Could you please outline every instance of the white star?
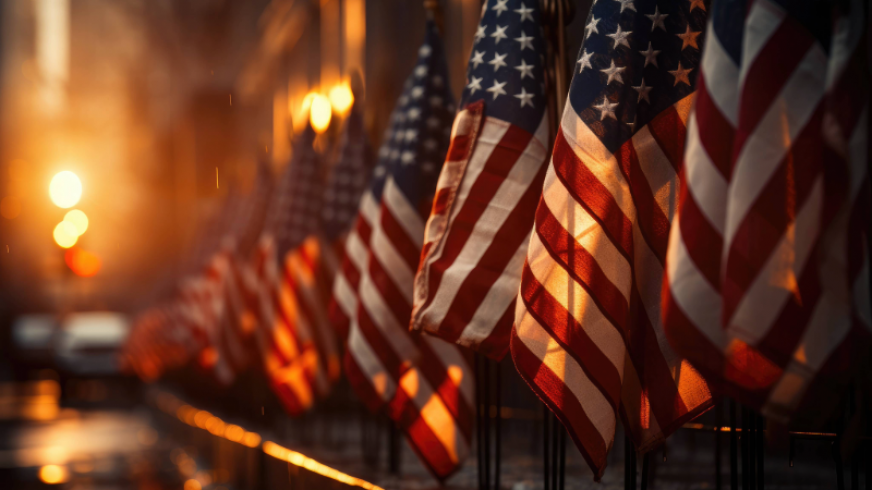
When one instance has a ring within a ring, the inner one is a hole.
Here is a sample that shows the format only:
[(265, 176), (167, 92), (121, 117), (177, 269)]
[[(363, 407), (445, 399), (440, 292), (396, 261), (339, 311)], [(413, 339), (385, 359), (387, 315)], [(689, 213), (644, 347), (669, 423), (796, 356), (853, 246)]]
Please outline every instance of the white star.
[(414, 99), (418, 99), (419, 98), (423, 95), (424, 89), (422, 86), (416, 86), (412, 88), (411, 94)]
[(390, 150), (391, 149), (386, 146), (382, 146), (379, 151), (378, 153), (380, 157), (384, 158), (389, 156), (390, 154)]
[[(436, 116), (432, 116), (427, 119), (426, 123), (429, 129), (437, 129), (440, 125), (440, 121)], [(481, 79), (478, 80), (479, 84), (480, 83)], [(481, 89), (480, 85), (477, 88)]]
[(440, 88), (438, 87), (442, 87), (443, 83), (443, 80), (441, 76), (437, 75), (436, 75), (432, 77), (432, 82), (434, 86), (435, 87)]
[(506, 5), (508, 2), (508, 0), (497, 0), (497, 4), (491, 9), (497, 12), (497, 17), (498, 17), (504, 12), (508, 10), (508, 8)]
[(484, 63), (483, 57), (485, 53), (484, 51), (474, 51), (474, 54), (470, 61), (471, 64), (473, 64), (473, 69), (478, 68), (479, 64)]
[(423, 145), (427, 151), (435, 151), (437, 148), (438, 144), (436, 140), (431, 138), (429, 138), (424, 141)]
[(597, 26), (598, 22), (602, 19), (597, 19), (593, 16), (591, 16), (591, 20), (585, 27), (585, 40), (589, 37), (591, 33), (599, 33)]
[(521, 16), (520, 22), (522, 23), (526, 20), (534, 21), (532, 14), (533, 10), (532, 8), (526, 8), (525, 4), (521, 2), (521, 8), (513, 10)]
[(486, 37), (486, 26), (482, 25), (479, 25), (475, 34), (474, 39), (475, 39), (474, 43), (476, 43), (485, 37)]
[(686, 85), (690, 85), (689, 74), (694, 68), (682, 68), (680, 61), (678, 64), (678, 68), (675, 70), (667, 71), (675, 77), (674, 86), (676, 86), (680, 83), (685, 83)]
[(403, 106), (406, 106), (404, 105), (408, 104), (409, 100), (408, 96), (404, 95), (402, 95), (399, 99), (399, 103)]
[(376, 177), (382, 177), (386, 174), (386, 170), (385, 166), (381, 165), (380, 165), (374, 169), (374, 173)]
[(646, 86), (645, 82), (643, 78), (640, 86), (633, 86), (632, 88), (638, 92), (638, 97), (637, 102), (641, 102), (643, 99), (650, 104), (651, 103), (649, 99), (649, 94), (653, 87)]
[(634, 4), (634, 0), (614, 0), (621, 4), (620, 12), (623, 13), (624, 10), (627, 9), (633, 10), (635, 12), (636, 10)]
[(495, 78), (494, 85), (486, 90), (487, 91), (493, 93), (493, 101), (500, 95), (505, 95), (506, 91), (502, 88), (508, 83), (506, 82), (498, 83)]
[(393, 160), (398, 160), (400, 157), (400, 153), (398, 149), (394, 148), (392, 150), (391, 148), (390, 159)]
[(433, 96), (429, 98), (429, 102), (432, 108), (433, 107), (439, 107), (441, 106), (443, 101), (442, 97), (437, 96)]
[(509, 38), (505, 33), (508, 26), (496, 26), (495, 32), (491, 34), (491, 37), (495, 38), (495, 44), (499, 43), (503, 39)]
[(416, 120), (420, 115), (420, 109), (416, 107), (411, 107), (407, 112), (407, 117), (412, 121)]
[(582, 73), (585, 68), (592, 68), (591, 64), (590, 59), (594, 53), (588, 53), (585, 49), (581, 57), (577, 62), (580, 66), (579, 73)]
[(658, 26), (666, 33), (666, 28), (664, 22), (665, 18), (668, 17), (668, 14), (663, 14), (659, 13), (659, 7), (655, 5), (655, 12), (652, 14), (644, 14), (652, 21), (652, 26), (651, 31), (653, 32)]
[(399, 130), (395, 132), (393, 136), (394, 141), (399, 142), (403, 140), (404, 136), (404, 134), (402, 130)]
[(487, 63), (494, 66), (494, 72), (496, 72), (499, 68), (503, 66), (507, 66), (504, 60), (508, 54), (500, 54), (495, 52), (494, 58)]
[(403, 151), (401, 157), (401, 161), (402, 163), (407, 165), (413, 163), (414, 159), (414, 153), (410, 151)]
[(431, 48), (430, 46), (425, 44), (419, 48), (419, 56), (424, 57), (428, 57), (431, 53)]
[(470, 82), (467, 86), (467, 88), (471, 90), (469, 94), (474, 94), (476, 90), (482, 90), (481, 83), (482, 79), (484, 78), (475, 77), (473, 76), (471, 81)]
[(690, 2), (690, 6), (689, 11), (692, 12), (695, 8), (699, 8), (705, 12), (706, 10), (705, 5), (703, 0), (689, 0)]
[(649, 40), (648, 49), (644, 51), (638, 51), (645, 57), (645, 61), (643, 67), (647, 67), (649, 63), (655, 65), (653, 66), (658, 67), (656, 56), (662, 51), (657, 50), (653, 50), (651, 42)]
[(614, 109), (618, 106), (618, 102), (610, 103), (608, 98), (604, 96), (603, 101), (598, 105), (592, 106), (601, 111), (601, 121), (609, 117), (613, 119), (617, 120), (616, 115), (615, 117)]
[(531, 36), (527, 36), (522, 30), (520, 37), (514, 39), (521, 44), (520, 49), (522, 51), (527, 48), (534, 50), (532, 42), (534, 38)]
[(521, 103), (522, 108), (528, 105), (532, 108), (534, 108), (534, 105), (532, 101), (534, 94), (532, 93), (526, 93), (525, 89), (522, 86), (522, 90), (520, 94), (514, 95), (514, 97), (519, 98)]
[(416, 67), (414, 71), (415, 76), (419, 78), (424, 77), (427, 73), (428, 70), (426, 65), (421, 65), (417, 67)]
[(614, 60), (611, 60), (610, 68), (599, 70), (608, 75), (607, 84), (608, 86), (613, 80), (617, 80), (618, 83), (623, 83), (622, 77), (621, 73), (626, 70), (626, 67), (617, 67), (614, 62)]
[(521, 72), (521, 80), (528, 76), (535, 80), (535, 76), (532, 73), (532, 71), (535, 67), (535, 65), (530, 65), (526, 64), (525, 60), (522, 59), (521, 64), (515, 67), (515, 69)]
[(413, 129), (408, 129), (407, 131), (406, 129), (404, 136), (404, 140), (407, 142), (413, 141), (417, 139), (418, 131)]
[(629, 43), (628, 38), (632, 31), (622, 31), (621, 26), (618, 24), (616, 32), (611, 34), (607, 34), (607, 37), (611, 37), (614, 41), (613, 49), (617, 49), (619, 45), (623, 45), (629, 48)]

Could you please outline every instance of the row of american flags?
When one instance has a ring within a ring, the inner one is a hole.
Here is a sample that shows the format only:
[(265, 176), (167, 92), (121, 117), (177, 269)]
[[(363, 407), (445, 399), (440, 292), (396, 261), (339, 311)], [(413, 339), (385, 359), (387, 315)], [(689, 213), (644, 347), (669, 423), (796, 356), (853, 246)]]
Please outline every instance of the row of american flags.
[(431, 474), (442, 480), (458, 469), (471, 448), (475, 398), (472, 353), (499, 360), (510, 353), (519, 374), (561, 421), (598, 478), (602, 476), (619, 419), (639, 452), (648, 451), (726, 394), (781, 424), (821, 424), (857, 375), (867, 369), (872, 331), (869, 277), (869, 148), (870, 68), (869, 5), (861, 0), (798, 2), (786, 0), (595, 0), (587, 17), (562, 119), (549, 117), (548, 102), (554, 95), (539, 2), (532, 0), (486, 0), (475, 34), (460, 104), (454, 104), (442, 38), (430, 20), (414, 66), (397, 101), (377, 154), (371, 156), (360, 100), (347, 116), (333, 163), (316, 151), (311, 127), (295, 137), (292, 159), (278, 177), (260, 164), (253, 192), (229, 195), (218, 217), (207, 225), (187, 272), (172, 294), (139, 316), (125, 352), (126, 365), (145, 379), (194, 361), (224, 384), (252, 366), (262, 371), (291, 416), (313, 409), (343, 374), (366, 406), (391, 416)]

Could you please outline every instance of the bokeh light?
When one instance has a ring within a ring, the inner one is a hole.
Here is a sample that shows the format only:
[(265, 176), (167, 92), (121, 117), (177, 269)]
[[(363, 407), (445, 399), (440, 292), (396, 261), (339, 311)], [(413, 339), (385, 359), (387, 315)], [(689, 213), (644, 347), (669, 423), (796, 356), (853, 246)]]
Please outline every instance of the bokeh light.
[(78, 237), (78, 232), (76, 228), (73, 224), (66, 221), (61, 221), (54, 229), (53, 236), (56, 243), (63, 248), (69, 248), (76, 244)]
[(63, 221), (71, 223), (75, 227), (77, 231), (77, 235), (82, 235), (88, 228), (89, 220), (86, 214), (82, 211), (78, 209), (74, 209), (66, 213)]
[(349, 85), (347, 83), (343, 83), (332, 88), (329, 94), (329, 100), (334, 110), (341, 114), (345, 114), (351, 107), (354, 101), (354, 96)]
[[(332, 116), (332, 107), (329, 99), (323, 95), (319, 94), (309, 94), (312, 95), (310, 105), (310, 123), (315, 131), (318, 133), (322, 133), (329, 127)], [(310, 99), (308, 95), (306, 99)]]
[(102, 266), (102, 261), (97, 255), (79, 248), (70, 248), (65, 254), (65, 261), (69, 268), (77, 275), (81, 277), (93, 277), (99, 272)]
[(69, 472), (66, 467), (57, 465), (45, 465), (40, 468), (39, 473), (39, 477), (42, 482), (48, 484), (58, 484), (65, 483), (69, 478)]
[(78, 203), (82, 194), (82, 183), (76, 174), (70, 171), (63, 171), (56, 174), (52, 179), (49, 189), (50, 198), (55, 205), (62, 208), (70, 208)]

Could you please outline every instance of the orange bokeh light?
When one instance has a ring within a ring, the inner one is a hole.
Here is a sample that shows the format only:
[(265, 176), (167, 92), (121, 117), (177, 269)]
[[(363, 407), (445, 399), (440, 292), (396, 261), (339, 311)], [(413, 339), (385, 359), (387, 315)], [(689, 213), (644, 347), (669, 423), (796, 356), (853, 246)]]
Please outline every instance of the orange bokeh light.
[(70, 248), (65, 255), (65, 260), (67, 264), (74, 273), (81, 277), (91, 277), (97, 274), (101, 270), (102, 262), (98, 256), (90, 252), (77, 248)]

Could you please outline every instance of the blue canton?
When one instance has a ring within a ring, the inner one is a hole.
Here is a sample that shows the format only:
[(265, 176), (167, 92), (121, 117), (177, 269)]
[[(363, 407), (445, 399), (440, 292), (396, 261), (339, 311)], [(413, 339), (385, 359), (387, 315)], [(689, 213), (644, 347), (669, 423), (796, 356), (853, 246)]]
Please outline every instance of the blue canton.
[(544, 94), (544, 63), (545, 43), (541, 28), (541, 18), (538, 0), (489, 0), (482, 6), (482, 16), (476, 32), (472, 51), (466, 74), (466, 85), (462, 97), (462, 107), (479, 100), (485, 100), (484, 110), (485, 116), (494, 117), (521, 127), (531, 133), (535, 133), (546, 109), (546, 100)]
[(615, 152), (623, 143), (665, 109), (693, 92), (701, 54), (706, 19), (707, 1), (701, 0), (595, 0), (585, 26), (584, 40), (577, 60), (569, 97), (573, 109), (611, 152)]
[(380, 202), (387, 176), (391, 176), (410, 204), (416, 207), (423, 218), (427, 216), (439, 173), (447, 152), (455, 109), (453, 97), (448, 86), (448, 72), (443, 44), (434, 24), (428, 20), (424, 42), (420, 48), (417, 62), (412, 74), (408, 78), (393, 111), (378, 154), (378, 161), (369, 187), (376, 202)]
[(356, 216), (359, 200), (366, 187), (372, 168), (372, 160), (371, 149), (366, 137), (363, 118), (363, 105), (358, 100), (353, 105), (344, 127), (337, 160), (334, 165), (324, 191), (324, 205), (322, 209), (322, 222), (321, 227), (325, 238), (332, 241), (337, 239), (350, 228)]
[(313, 146), (316, 132), (308, 125), (302, 134), (298, 136), (293, 146), (293, 154), (290, 162), (283, 171), (270, 202), (265, 224), (264, 231), (273, 235), (279, 258), (283, 257), (288, 251), (298, 246), (309, 236), (317, 232), (319, 227), (322, 193), (322, 186), (319, 173), (319, 158)]

